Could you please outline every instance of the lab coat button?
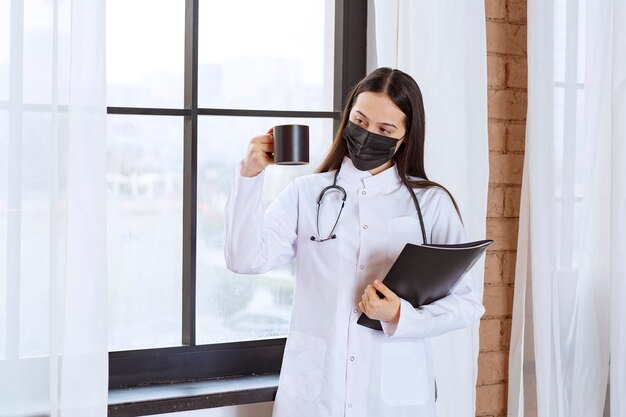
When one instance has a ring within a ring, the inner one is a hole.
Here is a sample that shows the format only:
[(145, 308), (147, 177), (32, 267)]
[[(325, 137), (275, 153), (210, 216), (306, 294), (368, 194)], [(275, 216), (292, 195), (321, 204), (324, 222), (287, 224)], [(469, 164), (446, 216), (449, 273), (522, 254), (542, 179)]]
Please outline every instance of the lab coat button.
[(359, 267), (362, 271), (365, 267), (364, 265), (360, 265)]
[(367, 225), (363, 225), (363, 229), (367, 229), (369, 227)]
[(358, 309), (354, 309), (354, 311), (353, 309), (354, 313), (358, 313)]
[(362, 190), (361, 193), (362, 195), (366, 195), (366, 191), (364, 190)]
[(351, 356), (350, 359), (352, 361), (354, 361), (355, 357), (354, 359), (354, 356)]
[(348, 403), (348, 407), (351, 408), (352, 407), (352, 403)]

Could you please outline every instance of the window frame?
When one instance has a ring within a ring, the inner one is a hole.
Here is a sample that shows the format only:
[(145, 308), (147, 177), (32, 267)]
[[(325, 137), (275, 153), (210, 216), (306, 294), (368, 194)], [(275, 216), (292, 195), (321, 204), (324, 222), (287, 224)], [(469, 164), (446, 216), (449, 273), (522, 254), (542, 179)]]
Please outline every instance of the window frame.
[(200, 345), (196, 345), (196, 255), (197, 193), (197, 145), (198, 117), (203, 115), (308, 118), (333, 118), (335, 133), (339, 124), (342, 108), (350, 88), (366, 74), (367, 2), (360, 0), (335, 0), (334, 78), (333, 111), (296, 111), (208, 108), (198, 108), (198, 20), (199, 0), (185, 0), (185, 35), (184, 108), (107, 107), (107, 114), (175, 116), (184, 118), (183, 204), (182, 333), (182, 346), (109, 352), (109, 390), (155, 384), (167, 384), (225, 377), (272, 374), (279, 374), (286, 338), (280, 338)]

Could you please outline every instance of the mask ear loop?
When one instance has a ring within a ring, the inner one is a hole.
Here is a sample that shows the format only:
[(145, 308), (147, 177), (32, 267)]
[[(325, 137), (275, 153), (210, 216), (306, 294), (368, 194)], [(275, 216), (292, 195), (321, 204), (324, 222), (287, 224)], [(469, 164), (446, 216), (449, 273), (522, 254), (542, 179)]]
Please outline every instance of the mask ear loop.
[(406, 135), (406, 131), (405, 134), (400, 138), (398, 140), (400, 143), (395, 146), (392, 153), (392, 158), (395, 156), (400, 149), (405, 143), (404, 138), (405, 140)]

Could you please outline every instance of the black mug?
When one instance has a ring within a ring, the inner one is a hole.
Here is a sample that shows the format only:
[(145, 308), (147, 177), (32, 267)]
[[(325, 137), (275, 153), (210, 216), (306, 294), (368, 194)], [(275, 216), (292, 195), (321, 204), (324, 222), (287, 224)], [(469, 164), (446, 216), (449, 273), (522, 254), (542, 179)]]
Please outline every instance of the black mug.
[(273, 130), (274, 150), (274, 162), (278, 165), (301, 165), (309, 163), (309, 126), (305, 125), (291, 124), (283, 125), (274, 126)]

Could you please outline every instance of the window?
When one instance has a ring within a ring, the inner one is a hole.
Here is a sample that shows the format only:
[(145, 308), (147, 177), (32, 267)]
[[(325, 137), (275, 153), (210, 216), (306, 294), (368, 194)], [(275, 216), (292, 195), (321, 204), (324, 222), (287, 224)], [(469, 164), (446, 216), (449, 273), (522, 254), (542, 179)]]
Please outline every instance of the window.
[(244, 156), (249, 139), (280, 123), (303, 123), (310, 126), (312, 164), (302, 167), (271, 167), (266, 174), (264, 197), (266, 205), (293, 177), (312, 171), (330, 145), (346, 91), (365, 74), (365, 31), (367, 3), (359, 0), (276, 0), (261, 2), (251, 0), (107, 0), (108, 151), (108, 233), (110, 305), (110, 387), (279, 372), (289, 322), (294, 270), (294, 264), (257, 276), (242, 276), (226, 270), (223, 258), (223, 212), (237, 162)]

